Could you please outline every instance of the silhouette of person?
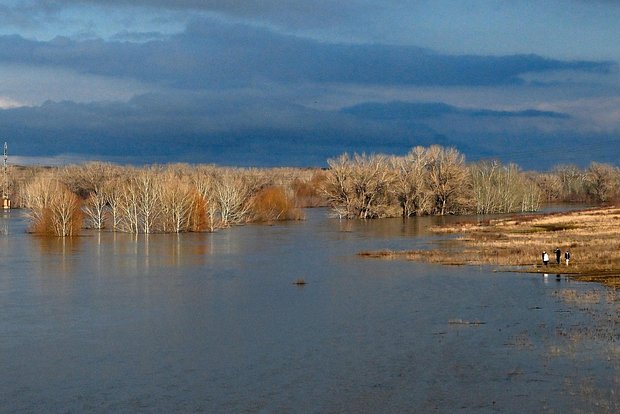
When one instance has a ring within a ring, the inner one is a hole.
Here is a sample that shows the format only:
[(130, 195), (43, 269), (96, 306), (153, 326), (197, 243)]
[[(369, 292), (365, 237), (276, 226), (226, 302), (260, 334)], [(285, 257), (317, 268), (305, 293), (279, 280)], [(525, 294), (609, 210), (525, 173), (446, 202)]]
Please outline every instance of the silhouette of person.
[(555, 251), (556, 258), (556, 262), (559, 266), (561, 259), (561, 250), (558, 248), (557, 247)]
[(547, 266), (549, 261), (549, 257), (546, 251), (543, 251), (542, 257), (543, 263), (546, 267)]
[(571, 256), (570, 252), (567, 250), (564, 255), (567, 267), (569, 264), (569, 263)]

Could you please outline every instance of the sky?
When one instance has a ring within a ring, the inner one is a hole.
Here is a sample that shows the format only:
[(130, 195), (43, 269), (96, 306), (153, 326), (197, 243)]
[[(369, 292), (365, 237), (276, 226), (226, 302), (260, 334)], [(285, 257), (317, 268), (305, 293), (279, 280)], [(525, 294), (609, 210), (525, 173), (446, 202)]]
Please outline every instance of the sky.
[(49, 164), (101, 160), (132, 164), (178, 162), (247, 166), (326, 166), (327, 160), (344, 152), (405, 154), (415, 145), (455, 146), (470, 161), (494, 159), (543, 172), (563, 163), (585, 166), (594, 161), (618, 164), (620, 127), (620, 1), (602, 0), (491, 1), (487, 0), (313, 0), (39, 0), (0, 0), (0, 140), (7, 141), (12, 162)]

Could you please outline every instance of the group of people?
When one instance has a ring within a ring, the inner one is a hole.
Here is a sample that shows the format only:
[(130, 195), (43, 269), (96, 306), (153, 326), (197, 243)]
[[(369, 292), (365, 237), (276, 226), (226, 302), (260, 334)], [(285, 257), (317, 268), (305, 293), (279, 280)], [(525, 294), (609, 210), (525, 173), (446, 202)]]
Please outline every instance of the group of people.
[[(554, 252), (556, 257), (556, 262), (558, 265), (560, 264), (562, 252), (559, 248), (556, 248)], [(543, 250), (542, 256), (542, 260), (544, 265), (547, 266), (549, 262), (549, 256), (547, 252)], [(565, 262), (568, 267), (569, 263), (571, 256), (570, 252), (567, 249), (564, 254)]]

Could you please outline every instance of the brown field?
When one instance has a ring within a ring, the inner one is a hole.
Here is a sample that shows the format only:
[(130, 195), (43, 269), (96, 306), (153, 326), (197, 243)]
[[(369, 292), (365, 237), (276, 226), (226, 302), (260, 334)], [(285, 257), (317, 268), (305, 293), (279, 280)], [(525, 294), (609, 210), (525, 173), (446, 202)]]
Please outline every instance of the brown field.
[[(359, 256), (381, 258), (405, 258), (409, 260), (450, 265), (495, 265), (504, 270), (567, 275), (576, 280), (598, 282), (614, 288), (620, 288), (620, 207), (608, 207), (544, 215), (522, 215), (479, 223), (467, 223), (433, 228), (435, 232), (453, 236), (441, 242), (438, 248), (428, 250), (360, 252)], [(547, 251), (551, 260), (547, 267), (542, 264), (542, 251)], [(554, 250), (559, 247), (562, 252), (560, 265), (556, 264)], [(563, 253), (567, 250), (571, 252), (570, 264), (566, 266)]]

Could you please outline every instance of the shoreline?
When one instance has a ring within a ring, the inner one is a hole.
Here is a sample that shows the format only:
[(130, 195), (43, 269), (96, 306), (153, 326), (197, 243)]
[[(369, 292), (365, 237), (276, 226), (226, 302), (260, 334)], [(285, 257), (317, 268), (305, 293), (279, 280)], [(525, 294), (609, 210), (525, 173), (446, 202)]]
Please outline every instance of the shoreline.
[[(610, 206), (539, 215), (516, 215), (475, 223), (462, 223), (433, 227), (432, 231), (437, 234), (451, 235), (452, 237), (440, 241), (438, 246), (427, 250), (393, 251), (387, 250), (358, 252), (358, 256), (371, 258), (390, 259), (403, 259), (421, 262), (448, 265), (485, 265), (496, 266), (499, 271), (507, 271), (520, 273), (537, 273), (560, 274), (579, 281), (596, 282), (615, 289), (620, 289), (620, 207)], [(552, 261), (547, 266), (543, 265), (541, 256), (543, 251), (547, 251)], [(557, 248), (561, 249), (560, 264), (556, 264), (553, 252)], [(567, 267), (564, 260), (564, 251), (570, 251), (571, 259)]]

